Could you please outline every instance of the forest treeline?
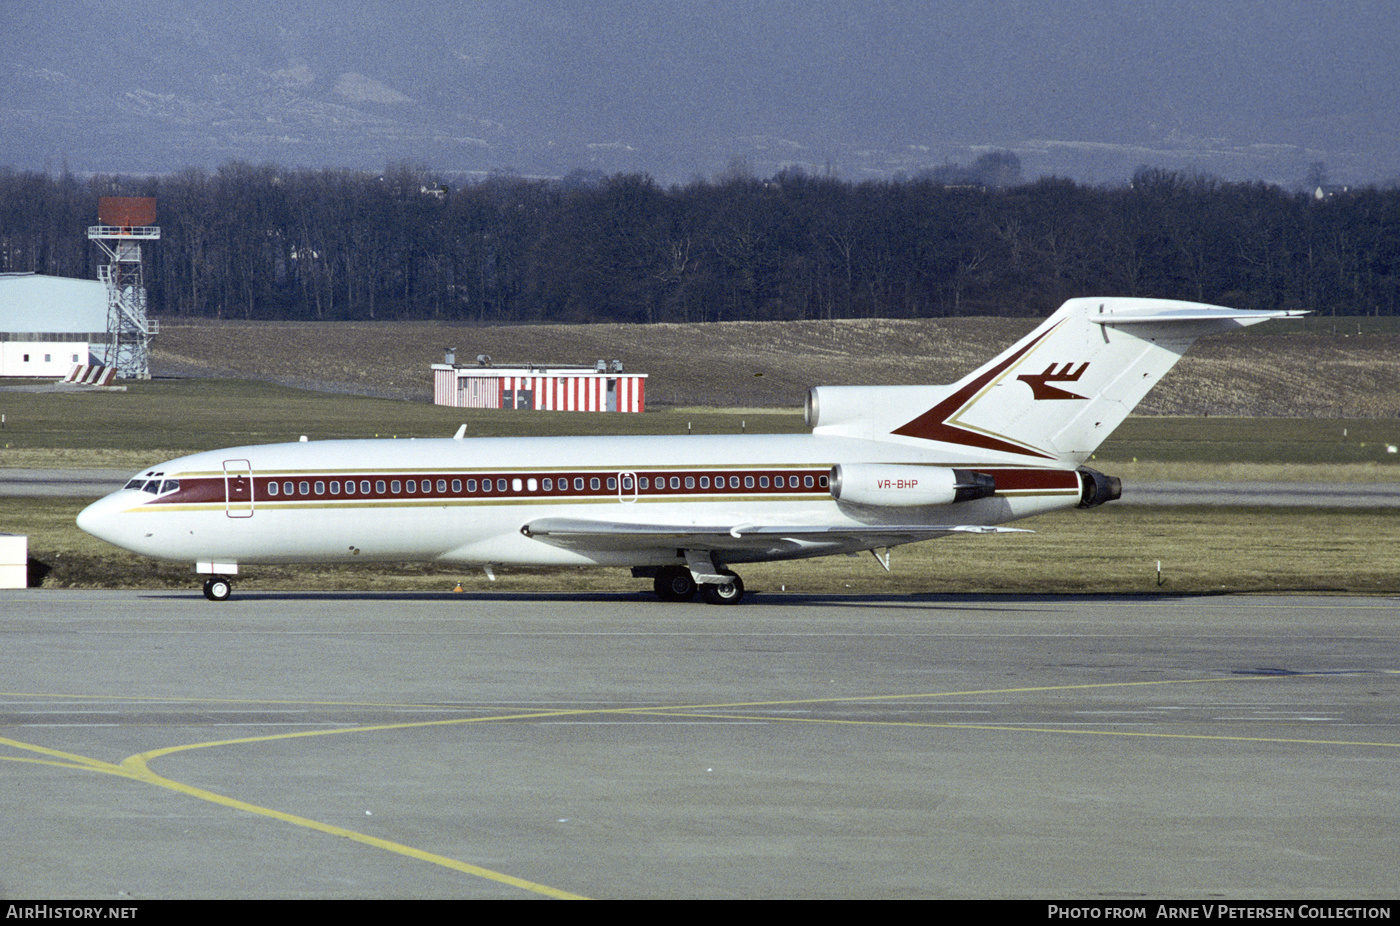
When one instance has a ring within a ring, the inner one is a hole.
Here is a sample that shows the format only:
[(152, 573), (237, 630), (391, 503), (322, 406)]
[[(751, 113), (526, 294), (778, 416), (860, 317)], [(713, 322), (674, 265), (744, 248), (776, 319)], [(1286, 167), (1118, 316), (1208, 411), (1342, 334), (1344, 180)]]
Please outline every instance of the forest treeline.
[(560, 181), (497, 177), (450, 187), (431, 172), (398, 166), (380, 174), (231, 163), (211, 172), (196, 168), (156, 177), (78, 177), (0, 169), (0, 269), (95, 279), (98, 254), (85, 235), (103, 195), (156, 196), (163, 238), (145, 249), (151, 315), (269, 319), (447, 319), (477, 323), (753, 320), (1044, 314), (1071, 296), (1105, 294), (1179, 298), (1244, 308), (1301, 309), (1333, 315), (1393, 315), (1400, 311), (1400, 191), (1367, 189), (1320, 199), (1260, 183), (1241, 183), (1147, 168), (1121, 188), (1092, 187), (1057, 178), (1007, 186), (949, 182), (946, 178), (854, 183), (790, 170), (763, 180), (742, 173), (667, 188), (642, 175), (575, 174)]

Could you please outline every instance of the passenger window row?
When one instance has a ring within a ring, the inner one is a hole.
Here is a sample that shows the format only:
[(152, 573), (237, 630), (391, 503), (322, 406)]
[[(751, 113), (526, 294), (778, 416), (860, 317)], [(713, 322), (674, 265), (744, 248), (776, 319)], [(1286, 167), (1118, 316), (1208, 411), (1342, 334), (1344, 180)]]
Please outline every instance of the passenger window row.
[[(618, 492), (620, 483), (623, 493), (664, 493), (680, 491), (772, 490), (809, 490), (827, 488), (826, 473), (772, 473), (720, 474), (645, 474), (521, 476), (387, 479), (341, 479), (261, 480), (264, 498), (361, 497), (392, 497), (551, 494)], [(141, 479), (133, 479), (127, 488), (143, 488)], [(146, 491), (156, 492), (151, 486), (160, 480), (149, 480), (143, 485)], [(178, 488), (178, 481), (166, 479), (166, 485)]]

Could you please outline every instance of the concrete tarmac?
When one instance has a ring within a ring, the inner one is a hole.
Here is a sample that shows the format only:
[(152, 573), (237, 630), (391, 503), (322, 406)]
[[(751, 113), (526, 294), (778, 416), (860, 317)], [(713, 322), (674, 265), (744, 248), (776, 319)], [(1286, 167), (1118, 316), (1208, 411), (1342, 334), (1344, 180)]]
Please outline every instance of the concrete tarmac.
[(133, 475), (132, 471), (95, 468), (0, 468), (0, 497), (65, 497), (97, 499), (122, 488)]
[(1400, 894), (1400, 612), (1394, 599), (1327, 597), (750, 596), (739, 608), (660, 604), (643, 595), (239, 593), (219, 604), (185, 592), (0, 592), (0, 820), (0, 894), (9, 899), (704, 897), (1235, 899), (1393, 898)]
[(1400, 508), (1400, 483), (1317, 483), (1274, 481), (1156, 482), (1124, 485), (1121, 504), (1182, 506), (1190, 505), (1343, 508)]

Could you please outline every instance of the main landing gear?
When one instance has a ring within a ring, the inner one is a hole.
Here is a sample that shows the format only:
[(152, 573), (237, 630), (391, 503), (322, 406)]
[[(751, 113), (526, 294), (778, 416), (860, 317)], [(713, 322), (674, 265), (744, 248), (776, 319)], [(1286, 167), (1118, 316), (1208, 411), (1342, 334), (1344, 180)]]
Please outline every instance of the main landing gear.
[(222, 576), (213, 576), (206, 579), (203, 584), (203, 594), (209, 601), (225, 601), (230, 597), (232, 590), (231, 580)]
[(719, 570), (719, 576), (725, 581), (718, 583), (697, 583), (688, 567), (682, 566), (669, 566), (661, 569), (654, 578), (654, 590), (661, 601), (680, 602), (692, 600), (698, 590), (703, 600), (711, 604), (738, 604), (742, 599), (745, 590), (742, 581), (738, 575), (727, 569)]

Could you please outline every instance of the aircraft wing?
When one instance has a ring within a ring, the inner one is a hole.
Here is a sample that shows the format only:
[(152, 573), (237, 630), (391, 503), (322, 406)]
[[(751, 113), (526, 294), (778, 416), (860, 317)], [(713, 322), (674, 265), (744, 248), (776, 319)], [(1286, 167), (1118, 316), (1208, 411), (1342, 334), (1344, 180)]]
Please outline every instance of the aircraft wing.
[(1031, 532), (1024, 529), (979, 525), (914, 525), (838, 526), (737, 524), (733, 525), (659, 525), (563, 518), (541, 518), (524, 525), (520, 530), (524, 535), (566, 547), (587, 546), (666, 548), (735, 551), (767, 551), (805, 546), (867, 548), (891, 546), (940, 537), (953, 533), (992, 533)]

